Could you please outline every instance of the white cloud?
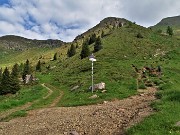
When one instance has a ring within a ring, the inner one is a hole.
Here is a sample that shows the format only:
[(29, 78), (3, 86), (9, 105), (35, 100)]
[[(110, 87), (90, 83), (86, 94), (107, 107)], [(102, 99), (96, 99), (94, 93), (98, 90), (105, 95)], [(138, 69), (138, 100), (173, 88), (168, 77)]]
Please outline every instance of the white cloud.
[(11, 23), (4, 21), (0, 21), (0, 30), (1, 34), (4, 34), (14, 32), (16, 30), (14, 26), (14, 25), (11, 24)]
[(15, 34), (23, 36), (28, 38), (47, 39), (47, 38), (60, 39), (66, 41), (71, 41), (78, 35), (92, 27), (98, 23), (104, 18), (109, 16), (113, 16), (122, 18), (126, 18), (132, 21), (135, 21), (139, 24), (146, 26), (153, 25), (159, 21), (163, 18), (169, 16), (177, 15), (180, 11), (179, 7), (180, 1), (174, 0), (150, 0), (152, 1), (144, 0), (145, 1), (139, 0), (102, 0), (65, 0), (10, 0), (11, 5), (7, 5), (0, 6), (0, 35), (7, 34)]

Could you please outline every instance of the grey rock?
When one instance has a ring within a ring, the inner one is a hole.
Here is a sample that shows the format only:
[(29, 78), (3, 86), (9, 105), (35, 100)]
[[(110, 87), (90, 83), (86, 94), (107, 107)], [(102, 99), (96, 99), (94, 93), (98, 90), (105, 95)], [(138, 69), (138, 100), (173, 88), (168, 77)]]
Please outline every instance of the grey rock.
[(95, 94), (90, 97), (88, 98), (93, 99), (97, 98), (99, 97)]
[(80, 135), (75, 131), (71, 131), (70, 130), (69, 135)]
[(75, 86), (70, 90), (73, 91), (79, 88), (78, 84), (77, 86)]

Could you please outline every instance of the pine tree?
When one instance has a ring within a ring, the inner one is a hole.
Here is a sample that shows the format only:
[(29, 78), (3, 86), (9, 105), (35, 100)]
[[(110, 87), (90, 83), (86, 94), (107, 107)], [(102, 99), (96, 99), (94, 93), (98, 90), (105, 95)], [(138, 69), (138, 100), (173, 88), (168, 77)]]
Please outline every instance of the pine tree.
[(71, 57), (75, 55), (76, 53), (76, 49), (74, 45), (72, 43), (70, 49), (69, 48), (67, 53), (68, 57)]
[(1, 94), (2, 87), (1, 83), (2, 79), (2, 68), (0, 68), (0, 92)]
[(18, 78), (19, 74), (18, 67), (19, 67), (17, 63), (13, 66), (12, 71), (10, 77), (11, 81), (10, 82), (10, 88), (11, 86), (10, 91), (11, 89), (10, 93), (15, 94), (19, 89), (20, 91), (20, 84), (18, 83), (20, 83)]
[(81, 55), (80, 53), (81, 59), (82, 59), (89, 56), (90, 54), (90, 50), (88, 46), (88, 42), (86, 41), (85, 41), (82, 46)]
[(41, 64), (40, 60), (39, 60), (36, 66), (36, 71), (40, 71), (41, 73)]
[(99, 36), (96, 40), (94, 47), (94, 52), (97, 52), (102, 49), (102, 45), (101, 38)]
[(140, 33), (138, 33), (137, 36), (137, 38), (143, 38), (142, 34)]
[(24, 63), (20, 63), (19, 67), (19, 71), (21, 75), (22, 74), (24, 67)]
[(2, 68), (0, 68), (0, 83), (1, 85), (2, 73)]
[(26, 75), (30, 74), (30, 67), (29, 60), (27, 59), (25, 64), (24, 67), (22, 75), (22, 78), (25, 82)]
[(12, 70), (11, 75), (17, 77), (18, 77), (19, 73), (19, 65), (17, 63), (13, 66)]
[(70, 57), (70, 49), (68, 49), (67, 53), (67, 57)]
[(171, 36), (173, 35), (173, 31), (172, 27), (168, 26), (167, 29), (167, 34)]
[(9, 93), (10, 93), (11, 89), (10, 81), (11, 83), (10, 74), (8, 68), (6, 67), (2, 75), (1, 88), (0, 94), (3, 95)]
[(53, 60), (57, 60), (57, 53), (55, 53), (53, 59)]

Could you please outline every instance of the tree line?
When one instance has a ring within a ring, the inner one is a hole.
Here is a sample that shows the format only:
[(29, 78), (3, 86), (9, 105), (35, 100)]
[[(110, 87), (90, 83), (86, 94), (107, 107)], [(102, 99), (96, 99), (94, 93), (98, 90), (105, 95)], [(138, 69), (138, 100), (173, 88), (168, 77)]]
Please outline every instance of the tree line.
[(24, 83), (25, 81), (26, 75), (30, 74), (31, 73), (30, 68), (29, 60), (27, 60), (25, 64), (18, 65), (17, 63), (13, 65), (12, 69), (11, 70), (11, 71), (6, 67), (3, 72), (2, 67), (0, 70), (0, 95), (13, 94), (14, 94), (18, 91), (19, 91), (21, 87), (20, 84), (20, 79), (21, 77)]

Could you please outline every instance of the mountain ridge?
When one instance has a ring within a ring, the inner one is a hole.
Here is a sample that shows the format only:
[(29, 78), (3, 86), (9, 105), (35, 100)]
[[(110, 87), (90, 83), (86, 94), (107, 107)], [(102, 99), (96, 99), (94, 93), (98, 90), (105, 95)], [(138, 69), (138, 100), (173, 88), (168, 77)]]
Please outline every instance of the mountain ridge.
[(13, 35), (6, 35), (1, 37), (0, 38), (0, 47), (6, 49), (20, 51), (30, 48), (39, 47), (41, 48), (46, 47), (59, 47), (64, 44), (66, 43), (60, 40), (54, 39), (41, 40), (33, 39), (29, 39), (24, 37)]
[(160, 22), (155, 25), (156, 26), (160, 25), (167, 26), (179, 26), (180, 24), (180, 14), (179, 16), (175, 16), (163, 18)]

